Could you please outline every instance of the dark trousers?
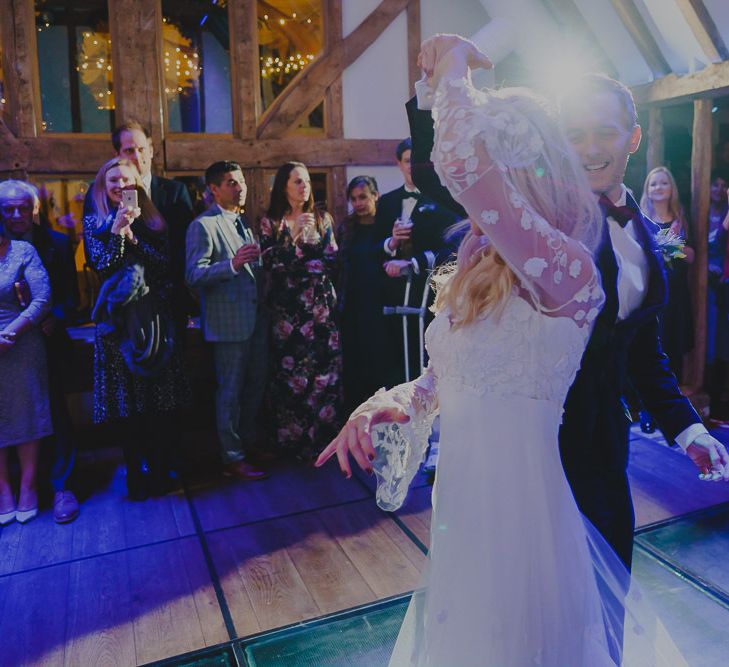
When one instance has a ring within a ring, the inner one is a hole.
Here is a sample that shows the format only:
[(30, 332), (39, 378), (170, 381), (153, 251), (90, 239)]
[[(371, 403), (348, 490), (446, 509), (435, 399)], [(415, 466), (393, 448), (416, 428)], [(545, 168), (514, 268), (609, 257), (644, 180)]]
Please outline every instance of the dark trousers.
[(49, 399), (53, 432), (47, 439), (50, 458), (50, 478), (54, 492), (65, 491), (74, 468), (76, 457), (76, 446), (75, 435), (66, 400), (65, 381), (71, 371), (68, 363), (71, 353), (70, 341), (65, 332), (59, 330), (46, 339), (46, 346), (49, 377)]
[(633, 537), (635, 519), (627, 473), (629, 429), (630, 423), (620, 402), (615, 400), (613, 405), (583, 399), (579, 407), (572, 400), (572, 390), (567, 402), (562, 426), (559, 433), (561, 458), (564, 470), (579, 509), (601, 534), (630, 571), (632, 561)]

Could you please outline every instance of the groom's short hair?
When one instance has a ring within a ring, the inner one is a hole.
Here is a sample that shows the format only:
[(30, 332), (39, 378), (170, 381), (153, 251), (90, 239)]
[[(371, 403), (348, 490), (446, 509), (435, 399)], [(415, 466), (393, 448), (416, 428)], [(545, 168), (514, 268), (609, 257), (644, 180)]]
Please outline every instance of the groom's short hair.
[(606, 93), (616, 95), (625, 113), (626, 127), (631, 130), (638, 125), (638, 119), (637, 110), (632, 93), (629, 88), (622, 83), (606, 75), (599, 73), (587, 73), (579, 76), (576, 83), (560, 100), (560, 112), (569, 108), (573, 105), (584, 104), (584, 100), (598, 94)]

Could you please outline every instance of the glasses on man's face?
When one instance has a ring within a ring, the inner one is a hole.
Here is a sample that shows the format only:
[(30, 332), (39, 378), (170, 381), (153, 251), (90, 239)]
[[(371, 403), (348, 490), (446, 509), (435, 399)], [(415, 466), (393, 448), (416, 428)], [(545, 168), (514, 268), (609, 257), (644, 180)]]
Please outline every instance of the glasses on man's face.
[(4, 217), (13, 217), (16, 211), (17, 211), (20, 216), (26, 216), (32, 213), (33, 209), (33, 206), (29, 204), (13, 205), (15, 204), (4, 204), (0, 206), (0, 211)]

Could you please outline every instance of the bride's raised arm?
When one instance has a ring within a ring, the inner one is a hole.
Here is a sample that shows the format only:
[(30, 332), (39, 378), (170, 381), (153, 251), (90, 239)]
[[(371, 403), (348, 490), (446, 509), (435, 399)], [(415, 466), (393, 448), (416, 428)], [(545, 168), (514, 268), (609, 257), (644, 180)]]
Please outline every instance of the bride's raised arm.
[[(464, 206), (470, 218), (484, 233), (517, 276), (523, 288), (531, 294), (537, 307), (549, 314), (572, 317), (580, 324), (591, 322), (598, 313), (603, 297), (598, 274), (589, 251), (578, 241), (567, 236), (535, 211), (528, 198), (532, 193), (520, 191), (518, 187), (527, 188), (528, 178), (515, 184), (513, 174), (520, 170), (533, 169), (539, 178), (553, 179), (555, 188), (570, 187), (570, 183), (558, 183), (563, 174), (547, 173), (538, 160), (544, 149), (543, 139), (535, 124), (510, 98), (478, 91), (471, 83), (469, 64), (474, 65), (479, 53), (475, 46), (455, 36), (440, 36), (426, 42), (421, 53), (421, 63), (436, 87), (433, 114), (435, 125), (435, 140), (432, 158), (438, 175), (456, 200)], [(584, 211), (572, 211), (572, 215), (584, 215)]]

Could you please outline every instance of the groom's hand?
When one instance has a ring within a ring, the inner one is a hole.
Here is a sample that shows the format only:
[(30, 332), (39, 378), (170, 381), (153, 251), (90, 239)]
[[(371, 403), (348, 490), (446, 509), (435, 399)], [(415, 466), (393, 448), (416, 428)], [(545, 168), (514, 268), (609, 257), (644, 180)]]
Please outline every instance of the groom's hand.
[(700, 434), (688, 447), (686, 452), (699, 470), (699, 478), (705, 481), (729, 481), (729, 456), (723, 444), (709, 434)]

